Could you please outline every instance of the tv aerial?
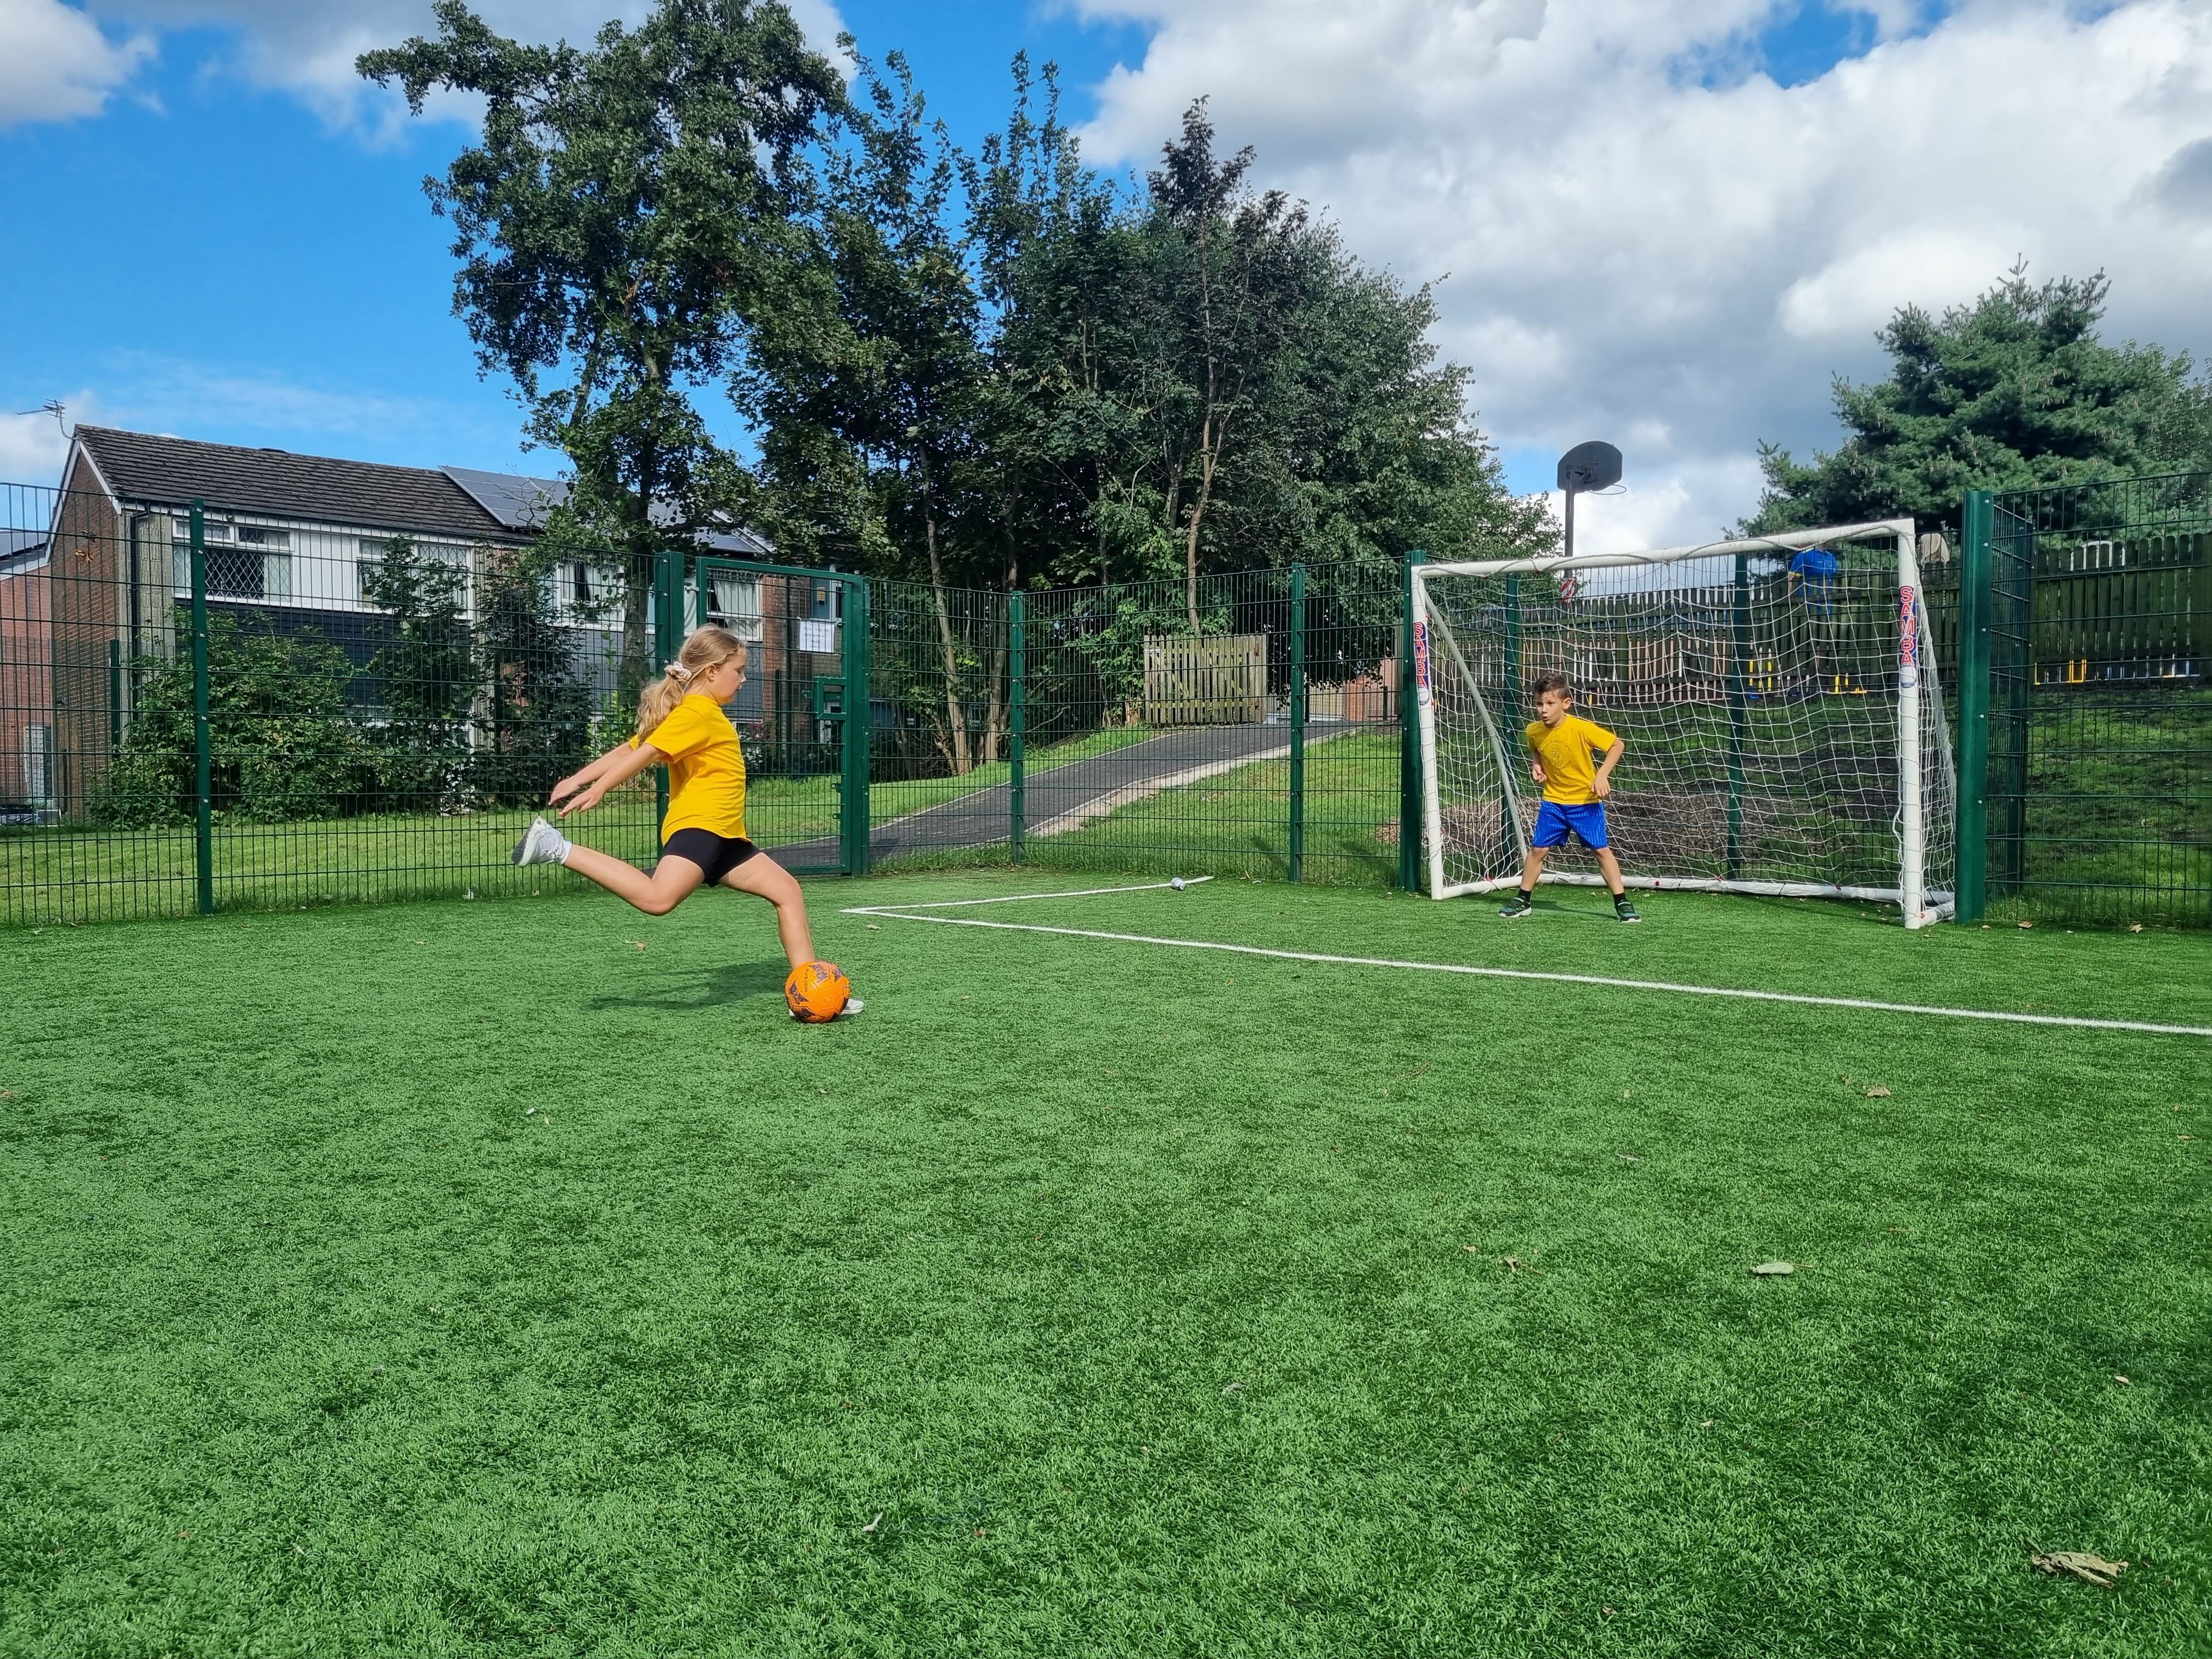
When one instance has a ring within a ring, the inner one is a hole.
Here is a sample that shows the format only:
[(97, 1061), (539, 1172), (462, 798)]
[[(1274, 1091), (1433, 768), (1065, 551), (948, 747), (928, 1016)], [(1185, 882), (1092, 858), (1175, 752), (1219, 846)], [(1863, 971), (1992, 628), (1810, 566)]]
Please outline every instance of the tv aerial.
[(1571, 558), (1574, 553), (1575, 499), (1577, 494), (1608, 489), (1620, 481), (1624, 465), (1619, 448), (1601, 441), (1589, 441), (1575, 446), (1558, 460), (1557, 487), (1565, 493), (1565, 554)]

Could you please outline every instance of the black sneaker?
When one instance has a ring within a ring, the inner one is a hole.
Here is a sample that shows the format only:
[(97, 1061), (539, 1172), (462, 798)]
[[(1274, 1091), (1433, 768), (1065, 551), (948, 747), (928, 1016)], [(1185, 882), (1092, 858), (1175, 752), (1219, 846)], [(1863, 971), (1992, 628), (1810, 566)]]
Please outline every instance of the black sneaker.
[(1513, 898), (1499, 910), (1498, 915), (1504, 919), (1519, 919), (1533, 915), (1534, 908), (1530, 896), (1525, 894), (1516, 892)]
[(1614, 903), (1617, 921), (1625, 923), (1638, 923), (1642, 919), (1632, 903), (1626, 896), (1622, 896), (1615, 899)]

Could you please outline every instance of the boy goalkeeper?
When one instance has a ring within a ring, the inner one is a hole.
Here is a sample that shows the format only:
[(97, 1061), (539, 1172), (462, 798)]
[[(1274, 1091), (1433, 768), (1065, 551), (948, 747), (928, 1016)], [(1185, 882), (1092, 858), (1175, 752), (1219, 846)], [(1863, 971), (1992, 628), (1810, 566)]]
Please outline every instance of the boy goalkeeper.
[(1572, 687), (1565, 673), (1546, 671), (1532, 683), (1539, 718), (1526, 726), (1526, 741), (1533, 757), (1532, 776), (1542, 787), (1542, 799), (1517, 895), (1499, 911), (1502, 917), (1516, 920), (1533, 914), (1533, 894), (1548, 852), (1572, 835), (1593, 852), (1612, 896), (1618, 921), (1635, 924), (1641, 918), (1627, 896), (1619, 864), (1608, 844), (1604, 803), (1610, 792), (1610, 775), (1626, 749), (1621, 738), (1572, 713)]

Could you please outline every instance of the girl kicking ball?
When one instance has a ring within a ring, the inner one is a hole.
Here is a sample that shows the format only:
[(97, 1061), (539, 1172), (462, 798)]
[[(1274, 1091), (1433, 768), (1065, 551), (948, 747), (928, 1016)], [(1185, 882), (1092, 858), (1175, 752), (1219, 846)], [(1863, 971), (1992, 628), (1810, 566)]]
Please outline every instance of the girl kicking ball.
[(793, 1012), (814, 1022), (861, 1007), (835, 966), (815, 960), (803, 897), (796, 880), (744, 836), (745, 771), (737, 732), (724, 710), (744, 680), (746, 646), (726, 629), (709, 625), (693, 631), (662, 676), (641, 690), (635, 736), (555, 785), (549, 798), (562, 817), (596, 806), (610, 790), (658, 765), (667, 765), (672, 781), (659, 860), (650, 876), (620, 860), (571, 841), (539, 816), (511, 854), (515, 865), (557, 863), (602, 886), (650, 915), (665, 915), (702, 885), (716, 884), (763, 898), (775, 907), (781, 940), (792, 969), (784, 988)]

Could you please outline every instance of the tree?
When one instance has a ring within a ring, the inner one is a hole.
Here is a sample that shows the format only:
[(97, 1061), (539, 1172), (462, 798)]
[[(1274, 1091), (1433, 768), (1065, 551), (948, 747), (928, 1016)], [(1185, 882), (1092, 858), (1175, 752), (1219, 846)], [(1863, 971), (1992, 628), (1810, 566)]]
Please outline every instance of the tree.
[(589, 758), (592, 708), (589, 690), (579, 671), (577, 629), (559, 621), (551, 574), (558, 549), (538, 545), (530, 549), (488, 550), (479, 570), (478, 623), (488, 706), (470, 776), (487, 804), (526, 805), (543, 802), (553, 783)]
[(1231, 442), (1243, 439), (1299, 319), (1311, 252), (1306, 210), (1278, 190), (1253, 194), (1243, 185), (1256, 153), (1249, 146), (1224, 162), (1213, 157), (1214, 131), (1200, 99), (1185, 111), (1181, 142), (1163, 146), (1163, 168), (1148, 175), (1152, 210), (1158, 396), (1152, 404), (1152, 422), (1165, 464), (1166, 518), (1182, 539), (1188, 619), (1194, 635), (1200, 631), (1198, 596), (1200, 536)]
[(382, 714), (372, 729), (384, 790), (413, 809), (449, 810), (462, 804), (470, 756), (469, 722), (480, 684), (467, 618), (467, 572), (453, 560), (423, 556), (406, 537), (393, 537), (362, 574), (362, 598), (392, 619), (389, 633), (367, 666)]
[(529, 435), (566, 453), (574, 470), (569, 514), (620, 548), (627, 561), (622, 674), (627, 690), (648, 670), (647, 612), (653, 554), (724, 520), (747, 495), (744, 472), (712, 438), (691, 403), (690, 388), (726, 374), (751, 328), (784, 305), (806, 248), (805, 150), (845, 100), (836, 67), (809, 48), (781, 0), (660, 0), (635, 31), (610, 21), (590, 48), (528, 46), (495, 35), (459, 0), (437, 0), (438, 34), (360, 56), (358, 72), (381, 86), (397, 81), (415, 114), (434, 88), (473, 94), (485, 100), (483, 138), (425, 186), (435, 210), (455, 225), (455, 313), (465, 319), (483, 370), (507, 374), (526, 410)]
[(850, 142), (827, 159), (821, 211), (823, 261), (812, 311), (793, 310), (778, 331), (764, 331), (752, 371), (737, 378), (739, 403), (763, 417), (770, 435), (764, 449), (781, 476), (821, 474), (819, 458), (843, 450), (848, 462), (827, 470), (862, 494), (844, 512), (881, 523), (881, 546), (915, 550), (935, 599), (948, 759), (957, 774), (970, 771), (975, 760), (963, 708), (963, 653), (948, 607), (951, 521), (959, 508), (957, 465), (969, 444), (981, 364), (977, 341), (979, 311), (965, 252), (952, 227), (957, 155), (941, 123), (930, 123), (905, 61), (896, 52), (885, 59), (888, 79), (857, 59), (865, 100), (849, 116)]
[[(213, 811), (217, 817), (246, 822), (274, 822), (354, 815), (371, 805), (377, 794), (376, 757), (356, 728), (346, 698), (354, 672), (343, 653), (328, 643), (276, 633), (264, 615), (216, 610), (208, 617), (209, 704)], [(94, 822), (117, 827), (157, 827), (191, 823), (196, 811), (197, 787), (193, 667), (187, 656), (139, 660), (137, 710), (90, 808)]]
[(2207, 465), (2212, 417), (2212, 386), (2194, 379), (2191, 358), (2131, 342), (2110, 347), (2096, 336), (2110, 285), (2104, 274), (2030, 284), (2023, 262), (1975, 301), (1933, 317), (1917, 307), (1904, 307), (1876, 337), (1893, 361), (1891, 376), (1867, 386), (1835, 380), (1835, 410), (1849, 434), (1839, 448), (1802, 465), (1778, 445), (1759, 446), (1766, 484), (1757, 512), (1743, 526), (1747, 532), (1903, 516), (1957, 533), (1967, 489), (2017, 489)]

